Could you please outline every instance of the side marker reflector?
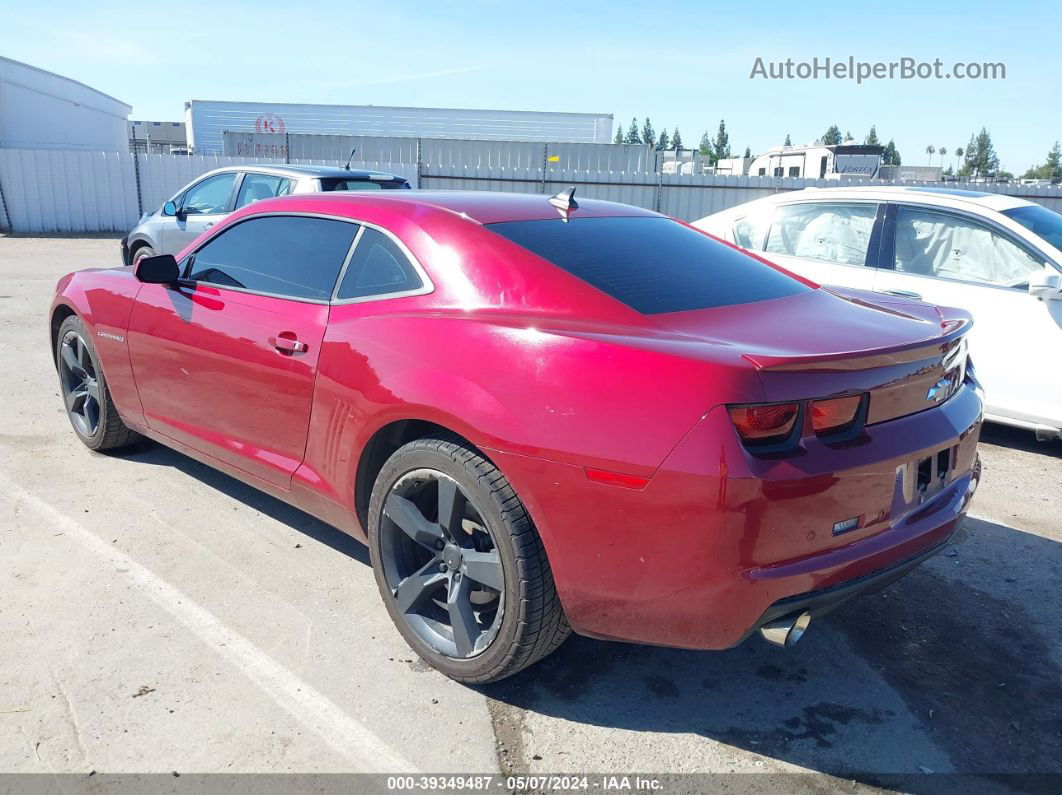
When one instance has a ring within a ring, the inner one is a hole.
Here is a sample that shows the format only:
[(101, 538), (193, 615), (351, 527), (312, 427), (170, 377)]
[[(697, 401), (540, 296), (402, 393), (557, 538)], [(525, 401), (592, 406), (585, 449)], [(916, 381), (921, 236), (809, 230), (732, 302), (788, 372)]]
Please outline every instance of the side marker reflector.
[(608, 485), (639, 490), (643, 489), (649, 482), (650, 478), (631, 475), (587, 467), (584, 470), (588, 479), (592, 481)]

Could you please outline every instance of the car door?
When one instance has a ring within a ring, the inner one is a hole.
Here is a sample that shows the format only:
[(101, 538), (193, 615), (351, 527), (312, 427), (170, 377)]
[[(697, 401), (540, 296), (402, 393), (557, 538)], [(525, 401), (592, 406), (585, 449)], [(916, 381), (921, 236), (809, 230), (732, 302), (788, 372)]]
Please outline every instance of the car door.
[(1045, 257), (1011, 236), (1006, 230), (962, 212), (921, 205), (898, 203), (888, 207), (882, 262), (893, 267), (876, 271), (876, 290), (921, 298), (930, 303), (958, 307), (969, 311), (976, 321), (969, 337), (973, 364), (984, 387), (987, 413), (1024, 421), (1058, 425), (1062, 419), (1062, 380), (1056, 367), (1045, 367), (1044, 351), (1057, 351), (1062, 343), (1062, 333), (1054, 301), (1044, 302), (1028, 294), (1029, 276), (1045, 268)]
[(221, 220), (231, 211), (233, 195), (240, 174), (236, 172), (226, 172), (210, 176), (194, 184), (175, 200), (176, 215), (167, 217), (161, 233), (162, 253), (178, 254), (201, 234)]
[(287, 488), (304, 455), (318, 359), (334, 286), (359, 227), (354, 223), (310, 216), (263, 215), (241, 220), (208, 239), (182, 262), (183, 279), (173, 286), (145, 284), (138, 295), (129, 321), (128, 344), (133, 372), (147, 424), (159, 433), (267, 482)]
[(796, 273), (821, 284), (836, 285), (868, 290), (873, 289), (874, 275), (872, 265), (876, 264), (879, 221), (879, 206), (877, 202), (836, 200), (799, 202), (779, 205), (775, 209), (762, 251), (763, 256)]

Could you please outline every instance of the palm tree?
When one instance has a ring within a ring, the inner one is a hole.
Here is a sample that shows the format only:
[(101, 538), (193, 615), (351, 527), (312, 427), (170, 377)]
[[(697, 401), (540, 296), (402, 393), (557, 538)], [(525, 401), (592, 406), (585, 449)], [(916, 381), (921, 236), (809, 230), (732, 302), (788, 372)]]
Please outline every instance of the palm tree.
[(943, 170), (944, 164), (944, 159), (948, 152), (947, 148), (942, 146), (938, 150), (938, 152), (941, 156), (941, 166)]
[(932, 157), (936, 150), (936, 148), (932, 145), (928, 145), (925, 150), (929, 157), (929, 163), (931, 166)]
[(959, 147), (954, 150), (954, 154), (956, 158), (956, 175), (958, 172), (960, 167), (960, 163), (961, 159), (965, 153), (964, 149), (961, 147)]

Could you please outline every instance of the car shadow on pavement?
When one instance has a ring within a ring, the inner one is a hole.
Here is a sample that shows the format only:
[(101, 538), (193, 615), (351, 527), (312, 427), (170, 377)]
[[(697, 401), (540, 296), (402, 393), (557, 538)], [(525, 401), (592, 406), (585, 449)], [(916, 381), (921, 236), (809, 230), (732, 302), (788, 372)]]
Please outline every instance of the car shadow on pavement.
[[(969, 516), (945, 551), (884, 591), (856, 598), (814, 623), (798, 646), (782, 651), (755, 638), (724, 652), (698, 652), (600, 641), (574, 636), (549, 658), (502, 682), (477, 688), (523, 722), (523, 711), (595, 727), (699, 736), (808, 769), (872, 783), (884, 783), (878, 775), (936, 772), (1009, 774), (1062, 773), (1062, 601), (1055, 598), (1062, 575), (1062, 543)], [(173, 468), (368, 566), (368, 552), (361, 542), (303, 512), (173, 450), (144, 441), (124, 457), (143, 463)], [(538, 764), (595, 769), (594, 759), (546, 758)], [(630, 738), (639, 747), (652, 740), (639, 735), (609, 735)], [(532, 754), (533, 736), (518, 753)], [(708, 768), (694, 757), (687, 762), (691, 768)], [(526, 768), (527, 760), (514, 760), (515, 768)], [(904, 789), (922, 790), (908, 782)]]
[(239, 480), (176, 451), (150, 441), (143, 441), (122, 457), (151, 465), (171, 467), (244, 504), (367, 566), (371, 564), (366, 546), (351, 536), (314, 517)]
[[(941, 772), (1008, 774), (1062, 773), (1062, 674), (1058, 633), (1061, 612), (1055, 596), (1062, 568), (1062, 544), (985, 521), (968, 518), (944, 552), (882, 592), (855, 598), (812, 625), (799, 645), (784, 651), (754, 638), (725, 652), (696, 652), (603, 642), (574, 636), (553, 656), (507, 680), (481, 688), (486, 695), (506, 705), (582, 724), (639, 731), (698, 735), (805, 768), (874, 783), (877, 775)], [(695, 756), (686, 762), (693, 768), (702, 767)], [(592, 759), (579, 762), (592, 769)]]
[(980, 442), (1050, 457), (1062, 458), (1062, 440), (1054, 440), (1038, 441), (1032, 431), (991, 423), (985, 423), (982, 427)]

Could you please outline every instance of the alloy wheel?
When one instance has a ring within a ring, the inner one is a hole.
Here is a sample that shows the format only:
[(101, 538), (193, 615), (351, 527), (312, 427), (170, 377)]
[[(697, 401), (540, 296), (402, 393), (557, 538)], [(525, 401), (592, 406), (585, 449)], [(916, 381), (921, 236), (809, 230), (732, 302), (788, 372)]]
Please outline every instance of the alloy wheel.
[(505, 575), (498, 549), (490, 529), (469, 498), (453, 478), (435, 469), (420, 469), (405, 474), (392, 487), (383, 505), (380, 541), (380, 555), (384, 576), (398, 613), (419, 638), (442, 655), (457, 659), (468, 659), (485, 651), (496, 637), (504, 612)]
[(72, 422), (80, 433), (85, 437), (92, 437), (97, 431), (100, 421), (100, 387), (96, 370), (86, 343), (76, 331), (70, 331), (64, 336), (60, 348), (60, 371), (62, 392), (66, 408)]

